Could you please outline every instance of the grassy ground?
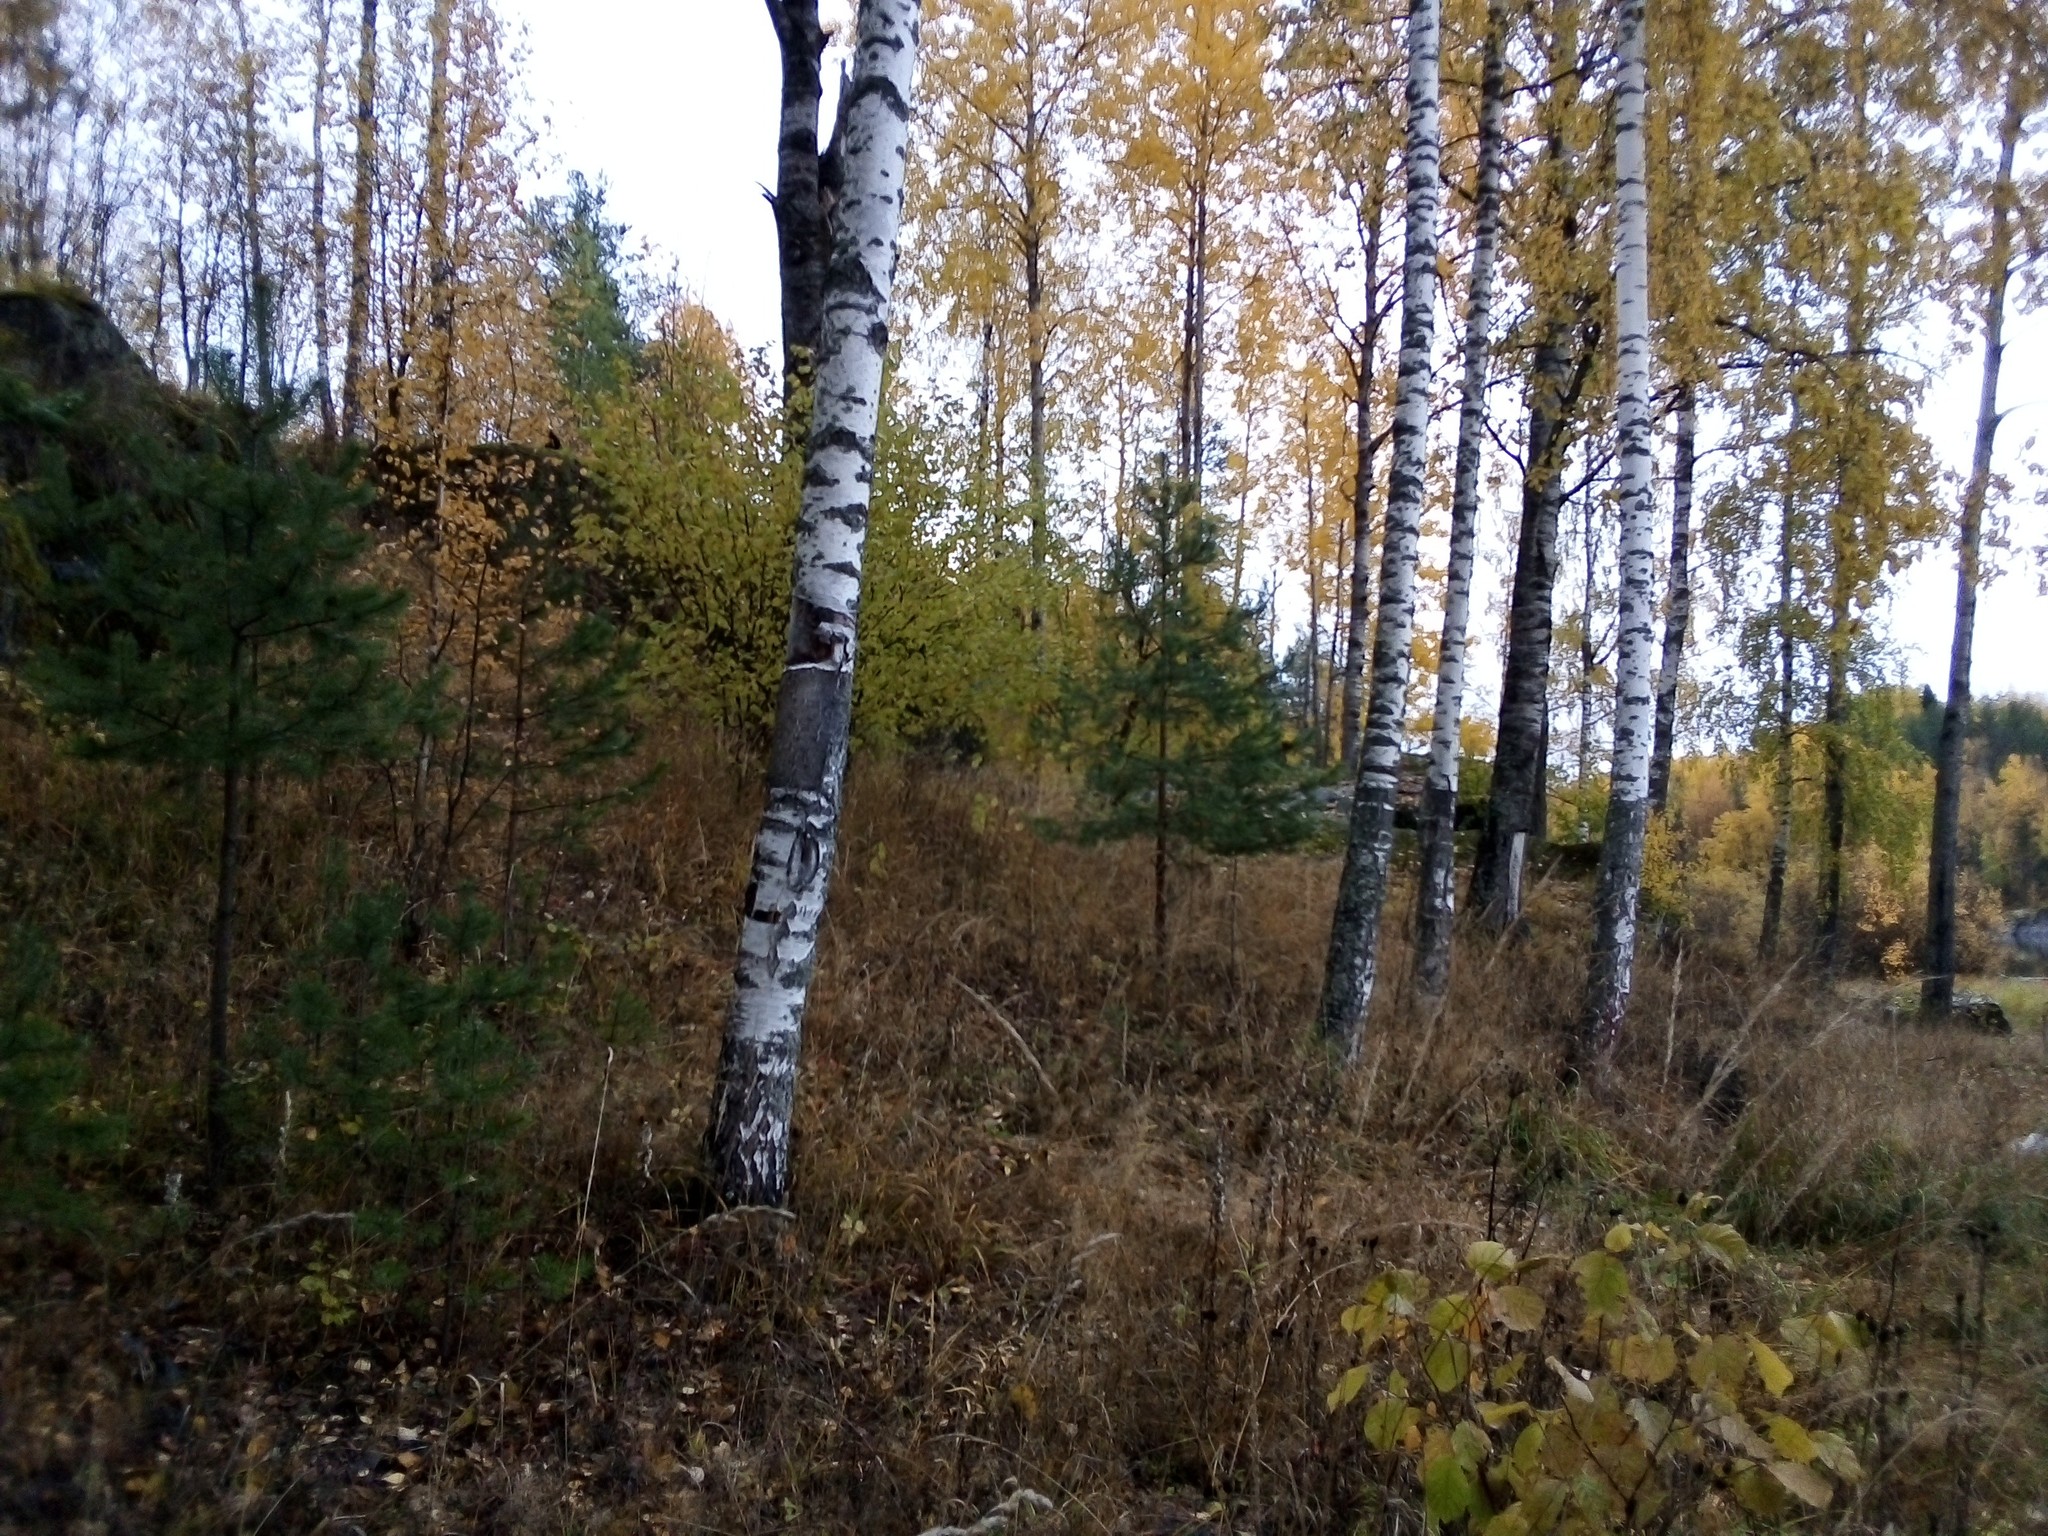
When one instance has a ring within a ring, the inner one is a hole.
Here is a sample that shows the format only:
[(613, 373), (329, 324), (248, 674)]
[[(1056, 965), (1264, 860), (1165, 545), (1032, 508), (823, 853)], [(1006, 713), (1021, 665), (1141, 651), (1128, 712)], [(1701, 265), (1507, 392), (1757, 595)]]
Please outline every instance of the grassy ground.
[[(873, 768), (858, 778), (805, 1052), (794, 1210), (693, 1221), (694, 1179), (752, 798), (716, 766), (674, 771), (558, 881), (549, 917), (578, 943), (577, 997), (523, 1092), (526, 1125), (495, 1154), (517, 1173), (499, 1226), (380, 1285), (391, 1244), (347, 1216), (346, 1189), (303, 1188), (267, 1162), (278, 1112), (251, 1129), (253, 1175), (214, 1209), (164, 1205), (166, 1173), (190, 1167), (204, 855), (146, 794), (49, 759), (17, 732), (6, 768), (0, 895), (66, 938), (66, 1016), (95, 1039), (93, 1094), (128, 1114), (129, 1150), (93, 1175), (102, 1225), (76, 1238), (0, 1234), (0, 1531), (920, 1531), (984, 1511), (1021, 1484), (1053, 1501), (1038, 1531), (1324, 1532), (1403, 1525), (1404, 1475), (1324, 1400), (1352, 1353), (1337, 1316), (1384, 1263), (1449, 1276), (1475, 1236), (1565, 1253), (1596, 1242), (1618, 1213), (1654, 1216), (1707, 1189), (1764, 1255), (1745, 1296), (1775, 1311), (1826, 1304), (1866, 1316), (1885, 1342), (1801, 1409), (1860, 1438), (1871, 1475), (1815, 1521), (1844, 1528), (2036, 1528), (2048, 1486), (2047, 1170), (2004, 1149), (2048, 1120), (2048, 1072), (2039, 1043), (1885, 1024), (1876, 996), (1645, 955), (1621, 1074), (1603, 1093), (1559, 1088), (1560, 1033), (1578, 996), (1582, 893), (1546, 887), (1528, 935), (1505, 945), (1466, 936), (1451, 1006), (1431, 1025), (1400, 1006), (1401, 964), (1386, 979), (1360, 1070), (1339, 1077), (1307, 1037), (1334, 866), (1318, 858), (1181, 870), (1166, 964), (1147, 954), (1149, 890), (1143, 853), (1048, 844), (1028, 828), (1049, 807), (1037, 785), (992, 774)], [(278, 987), (317, 907), (318, 861), (287, 846), (259, 867), (247, 986)], [(595, 1024), (627, 990), (650, 1001), (647, 1027), (624, 1038)]]

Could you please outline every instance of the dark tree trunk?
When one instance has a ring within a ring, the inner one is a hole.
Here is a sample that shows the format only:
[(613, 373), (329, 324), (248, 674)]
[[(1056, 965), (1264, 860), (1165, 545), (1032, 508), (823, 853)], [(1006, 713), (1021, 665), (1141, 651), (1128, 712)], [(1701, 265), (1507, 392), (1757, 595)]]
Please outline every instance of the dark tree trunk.
[[(238, 704), (231, 699), (228, 714), (230, 749), (222, 774), (222, 816), (218, 847), (216, 902), (211, 935), (211, 966), (207, 1022), (206, 1133), (207, 1185), (214, 1200), (222, 1197), (228, 1173), (231, 1137), (227, 1101), (229, 1070), (229, 1001), (242, 845), (242, 771), (235, 742), (240, 716)], [(234, 688), (240, 689), (241, 658), (238, 652), (230, 658)]]
[(1557, 534), (1564, 485), (1563, 466), (1574, 363), (1569, 329), (1555, 321), (1536, 349), (1530, 388), (1528, 450), (1517, 558), (1510, 596), (1509, 630), (1493, 774), (1476, 854), (1468, 907), (1496, 931), (1512, 925), (1520, 916), (1509, 899), (1509, 856), (1518, 833), (1525, 837), (1524, 863), (1533, 858), (1543, 842), (1547, 819), (1548, 684), (1553, 630), (1553, 598), (1557, 573)]
[(1791, 493), (1787, 488), (1781, 511), (1777, 629), (1779, 644), (1779, 670), (1775, 730), (1777, 753), (1774, 769), (1772, 803), (1773, 834), (1759, 943), (1759, 957), (1768, 961), (1776, 957), (1780, 941), (1784, 896), (1789, 866), (1793, 791), (1793, 730), (1795, 699), (1795, 641), (1791, 620), (1793, 593), (1793, 515)]
[(1923, 962), (1922, 1009), (1943, 1015), (1952, 1008), (1957, 958), (1958, 837), (1965, 741), (1969, 724), (1971, 675), (1982, 522), (1990, 490), (1996, 435), (2000, 421), (1997, 400), (2002, 359), (2004, 310), (2013, 264), (2012, 222), (2016, 149), (2024, 119), (2020, 65), (2008, 64), (2007, 95), (2000, 137), (2000, 156), (1992, 197), (1992, 222), (1986, 254), (1983, 369), (1971, 476), (1966, 488), (1959, 531), (1957, 597), (1948, 688), (1936, 757), (1937, 775), (1931, 844)]
[(777, 232), (781, 299), (783, 395), (791, 442), (801, 446), (808, 417), (808, 404), (819, 357), (826, 272), (831, 252), (829, 221), (824, 210), (819, 135), (824, 38), (816, 0), (766, 0), (780, 51), (782, 73), (776, 187), (772, 202)]
[(1655, 730), (1650, 767), (1650, 806), (1653, 813), (1663, 812), (1667, 804), (1675, 735), (1676, 703), (1691, 608), (1690, 550), (1696, 455), (1696, 390), (1689, 380), (1678, 385), (1673, 493), (1673, 520), (1670, 552), (1669, 589), (1656, 698)]

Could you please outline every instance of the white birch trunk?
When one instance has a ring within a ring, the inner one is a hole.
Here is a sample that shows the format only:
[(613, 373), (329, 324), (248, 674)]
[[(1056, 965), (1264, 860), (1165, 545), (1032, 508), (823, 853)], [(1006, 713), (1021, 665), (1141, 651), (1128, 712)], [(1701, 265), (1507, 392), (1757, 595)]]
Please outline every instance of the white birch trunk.
[(1375, 979), (1377, 945), (1391, 862), (1394, 809), (1401, 763), (1414, 617), (1416, 572), (1425, 482), (1441, 174), (1439, 90), (1440, 0), (1411, 0), (1407, 41), (1406, 203), (1401, 344), (1393, 416), (1389, 487), (1385, 515), (1380, 598), (1372, 659), (1372, 684), (1350, 823), (1347, 853), (1336, 902), (1319, 1017), (1320, 1032), (1348, 1063), (1357, 1059)]
[(1618, 1043), (1631, 986), (1647, 811), (1653, 716), (1652, 666), (1655, 649), (1655, 525), (1650, 374), (1648, 218), (1644, 126), (1646, 103), (1645, 0), (1619, 0), (1617, 17), (1620, 75), (1616, 97), (1617, 238), (1616, 279), (1618, 330), (1617, 427), (1620, 466), (1621, 582), (1610, 797), (1595, 902), (1595, 936), (1577, 1050), (1584, 1061), (1604, 1066)]
[(1475, 550), (1480, 464), (1485, 432), (1491, 303), (1500, 220), (1501, 180), (1505, 143), (1505, 4), (1491, 0), (1482, 80), (1474, 242), (1465, 340), (1464, 371), (1454, 482), (1445, 605), (1430, 756), (1420, 832), (1420, 869), (1414, 978), (1417, 997), (1433, 1004), (1444, 996), (1449, 982), (1454, 915), (1455, 834), (1466, 648)]
[(863, 556), (904, 191), (912, 83), (920, 17), (919, 0), (864, 0), (845, 124), (844, 187), (835, 214), (835, 246), (825, 286), (821, 347), (796, 540), (788, 657), (780, 689), (765, 808), (754, 848), (708, 1140), (716, 1192), (728, 1205), (783, 1205), (789, 1190), (791, 1127), (801, 1028), (836, 842), (847, 758)]

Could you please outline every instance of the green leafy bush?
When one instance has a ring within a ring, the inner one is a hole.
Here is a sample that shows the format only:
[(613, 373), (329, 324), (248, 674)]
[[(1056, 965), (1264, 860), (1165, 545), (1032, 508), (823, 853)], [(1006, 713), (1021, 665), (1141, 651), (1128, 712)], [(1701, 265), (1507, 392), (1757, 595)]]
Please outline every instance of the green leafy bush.
[(1801, 1422), (1794, 1387), (1830, 1374), (1865, 1347), (1859, 1323), (1831, 1310), (1785, 1317), (1768, 1343), (1763, 1322), (1735, 1322), (1729, 1281), (1752, 1262), (1746, 1242), (1732, 1227), (1705, 1219), (1713, 1201), (1701, 1195), (1667, 1226), (1649, 1221), (1616, 1224), (1600, 1248), (1574, 1258), (1519, 1257), (1499, 1241), (1475, 1241), (1464, 1256), (1471, 1287), (1433, 1297), (1428, 1279), (1410, 1269), (1386, 1269), (1343, 1315), (1342, 1327), (1359, 1340), (1364, 1358), (1344, 1373), (1327, 1399), (1333, 1413), (1364, 1400), (1363, 1435), (1389, 1471), (1418, 1487), (1429, 1521), (1495, 1536), (1642, 1530), (1696, 1513), (1781, 1519), (1830, 1506), (1839, 1487), (1863, 1476), (1856, 1449), (1843, 1434)]

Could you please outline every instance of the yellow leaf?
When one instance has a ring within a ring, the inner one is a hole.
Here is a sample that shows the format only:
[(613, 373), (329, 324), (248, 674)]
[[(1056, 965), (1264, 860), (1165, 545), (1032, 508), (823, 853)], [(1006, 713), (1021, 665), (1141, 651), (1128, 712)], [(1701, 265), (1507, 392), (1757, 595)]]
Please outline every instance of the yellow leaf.
[(1770, 1442), (1782, 1456), (1803, 1466), (1812, 1463), (1818, 1455), (1818, 1447), (1805, 1428), (1790, 1418), (1780, 1415), (1770, 1415), (1766, 1421)]
[(1490, 1428), (1497, 1428), (1523, 1413), (1531, 1411), (1528, 1402), (1518, 1400), (1507, 1405), (1481, 1401), (1476, 1407), (1483, 1423)]
[(1605, 1234), (1604, 1245), (1606, 1251), (1612, 1254), (1620, 1254), (1630, 1250), (1634, 1242), (1634, 1232), (1628, 1223), (1617, 1223)]
[(1362, 1364), (1347, 1369), (1328, 1395), (1327, 1402), (1328, 1409), (1333, 1412), (1347, 1405), (1357, 1397), (1369, 1378), (1369, 1366)]
[(1748, 1335), (1747, 1340), (1765, 1388), (1773, 1397), (1781, 1397), (1794, 1381), (1794, 1373), (1769, 1346), (1753, 1335)]
[(1669, 1336), (1645, 1337), (1631, 1334), (1610, 1344), (1610, 1358), (1614, 1371), (1628, 1380), (1647, 1385), (1657, 1385), (1669, 1379), (1677, 1370), (1677, 1357), (1674, 1343)]

